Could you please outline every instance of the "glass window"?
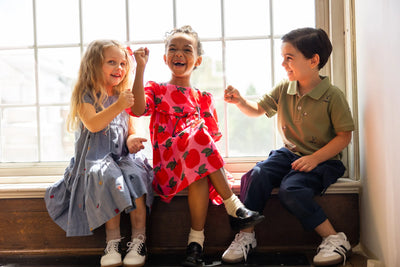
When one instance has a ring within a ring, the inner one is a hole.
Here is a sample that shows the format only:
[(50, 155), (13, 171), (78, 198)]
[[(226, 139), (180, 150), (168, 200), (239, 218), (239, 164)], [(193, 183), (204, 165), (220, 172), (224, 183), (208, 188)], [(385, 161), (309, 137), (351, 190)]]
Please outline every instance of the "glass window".
[(269, 1), (261, 0), (251, 0), (244, 2), (241, 0), (230, 0), (225, 2), (224, 10), (225, 24), (225, 37), (256, 36), (265, 36), (270, 34), (270, 12)]
[(194, 28), (202, 39), (211, 38), (217, 38), (221, 36), (221, 2), (213, 0), (176, 0), (176, 4), (177, 8), (176, 15), (177, 26), (190, 25)]
[(39, 103), (67, 103), (70, 99), (72, 90), (78, 74), (80, 61), (80, 49), (76, 47), (77, 48), (63, 48), (41, 49), (38, 50), (38, 61), (39, 99)]
[(79, 43), (80, 39), (79, 30), (79, 5), (78, 0), (41, 0), (36, 2), (37, 37), (37, 41), (39, 45), (47, 45), (62, 44)]
[(165, 33), (173, 28), (173, 19), (174, 15), (173, 10), (173, 0), (145, 0), (147, 1), (139, 0), (129, 0), (129, 11), (130, 21), (129, 25), (130, 33), (130, 41), (136, 42), (142, 40), (159, 40)]
[(32, 107), (27, 107), (25, 108), (4, 108), (1, 113), (1, 153), (0, 157), (2, 162), (35, 162), (39, 160), (38, 155), (38, 147), (37, 134), (38, 129), (36, 117), (36, 110)]
[(126, 21), (125, 0), (82, 0), (82, 17), (83, 39), (83, 43), (89, 43), (96, 39), (114, 39), (122, 41), (126, 41)]
[(34, 44), (33, 11), (32, 0), (22, 0), (18, 1), (6, 0), (2, 0), (0, 3), (0, 25), (2, 25), (0, 28), (0, 47), (21, 46), (31, 46)]
[(0, 50), (0, 104), (13, 104), (17, 105), (26, 104), (32, 104), (36, 102), (35, 85), (35, 68), (34, 70), (35, 62), (34, 53), (33, 49), (21, 50)]
[(315, 27), (315, 0), (304, 0), (300, 1), (296, 0), (274, 0), (273, 3), (273, 27), (275, 35), (282, 35), (294, 29), (304, 27)]
[[(239, 89), (243, 96), (256, 101), (261, 95), (270, 91), (275, 83), (286, 77), (281, 62), (280, 48), (282, 35), (296, 27), (315, 27), (316, 9), (314, 0), (245, 0), (83, 0), (19, 0), (0, 0), (0, 24), (13, 27), (0, 27), (0, 91), (0, 135), (0, 162), (31, 162), (68, 161), (73, 154), (74, 135), (65, 131), (65, 122), (68, 112), (70, 95), (78, 74), (81, 54), (86, 45), (95, 39), (117, 39), (135, 49), (144, 45), (150, 49), (150, 56), (145, 75), (145, 81), (167, 82), (170, 78), (170, 72), (163, 59), (165, 33), (173, 28), (189, 24), (197, 31), (203, 44), (204, 52), (202, 64), (194, 72), (191, 83), (197, 88), (211, 92), (214, 97), (223, 138), (218, 145), (224, 157), (265, 157), (270, 150), (280, 145), (280, 139), (275, 132), (275, 119), (246, 117), (236, 107), (223, 101), (223, 90), (229, 84)], [(148, 137), (149, 118), (137, 118), (137, 131)], [(149, 138), (145, 152), (151, 159), (151, 147)]]

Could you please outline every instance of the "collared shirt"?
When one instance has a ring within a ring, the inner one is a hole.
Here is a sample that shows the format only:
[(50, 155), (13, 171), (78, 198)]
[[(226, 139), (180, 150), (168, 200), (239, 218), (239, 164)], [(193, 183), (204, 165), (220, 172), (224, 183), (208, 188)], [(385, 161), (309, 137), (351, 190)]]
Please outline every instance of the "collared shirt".
[[(266, 94), (259, 99), (258, 104), (264, 109), (267, 116), (271, 117), (277, 113), (279, 130), (286, 148), (301, 156), (310, 155), (324, 146), (335, 137), (337, 132), (350, 131), (354, 130), (354, 124), (349, 106), (344, 94), (336, 87), (331, 84), (329, 78), (321, 76), (321, 82), (310, 92), (302, 96), (300, 96), (297, 86), (297, 81), (292, 82), (285, 80), (280, 83), (268, 94)], [(342, 154), (340, 154), (331, 159), (340, 159)]]

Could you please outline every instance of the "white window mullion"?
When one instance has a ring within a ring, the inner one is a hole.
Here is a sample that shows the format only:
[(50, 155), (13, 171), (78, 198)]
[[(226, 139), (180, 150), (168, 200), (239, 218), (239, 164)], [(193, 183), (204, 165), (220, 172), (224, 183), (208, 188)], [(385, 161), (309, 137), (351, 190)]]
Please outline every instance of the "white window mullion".
[(37, 33), (37, 29), (36, 8), (36, 0), (32, 0), (33, 6), (33, 24), (34, 46), (34, 61), (35, 83), (35, 92), (36, 100), (35, 104), (36, 110), (37, 135), (38, 157), (38, 161), (41, 162), (41, 149), (40, 122), (40, 114), (39, 93), (39, 81), (38, 54)]

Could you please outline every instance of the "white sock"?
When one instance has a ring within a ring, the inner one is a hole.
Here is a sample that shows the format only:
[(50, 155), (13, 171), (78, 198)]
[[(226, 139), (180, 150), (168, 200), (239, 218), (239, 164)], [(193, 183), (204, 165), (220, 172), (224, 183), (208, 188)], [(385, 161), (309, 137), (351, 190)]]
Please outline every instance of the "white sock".
[(146, 228), (140, 229), (136, 229), (132, 228), (131, 230), (132, 232), (131, 239), (133, 240), (135, 238), (144, 239), (141, 241), (145, 242), (146, 236)]
[(233, 194), (227, 199), (223, 200), (226, 210), (228, 214), (234, 217), (237, 217), (236, 213), (237, 209), (244, 206), (244, 205), (235, 194)]
[(200, 231), (197, 231), (191, 228), (190, 231), (188, 239), (188, 246), (191, 242), (195, 242), (201, 245), (202, 249), (203, 247), (204, 240), (205, 238), (204, 233), (204, 229)]
[(120, 228), (115, 228), (117, 229), (106, 229), (106, 242), (108, 242), (112, 240), (121, 239), (120, 232)]

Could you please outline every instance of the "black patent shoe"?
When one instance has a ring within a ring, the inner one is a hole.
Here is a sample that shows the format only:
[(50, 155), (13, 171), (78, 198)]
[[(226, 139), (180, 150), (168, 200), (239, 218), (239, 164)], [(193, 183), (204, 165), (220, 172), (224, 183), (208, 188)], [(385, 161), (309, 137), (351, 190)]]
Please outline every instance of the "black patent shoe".
[(236, 212), (237, 218), (229, 215), (229, 219), (230, 223), (232, 229), (237, 230), (245, 229), (254, 226), (262, 221), (265, 217), (264, 215), (260, 215), (259, 212), (254, 211), (250, 210), (245, 207), (239, 207)]
[(189, 267), (193, 267), (202, 266), (203, 264), (203, 253), (202, 248), (199, 244), (195, 242), (191, 242), (187, 247), (186, 253), (186, 257), (184, 261), (182, 262), (182, 266)]

